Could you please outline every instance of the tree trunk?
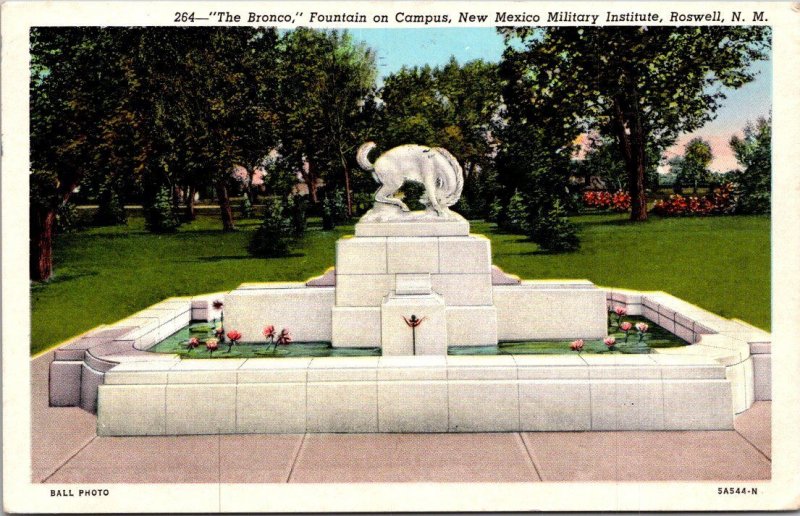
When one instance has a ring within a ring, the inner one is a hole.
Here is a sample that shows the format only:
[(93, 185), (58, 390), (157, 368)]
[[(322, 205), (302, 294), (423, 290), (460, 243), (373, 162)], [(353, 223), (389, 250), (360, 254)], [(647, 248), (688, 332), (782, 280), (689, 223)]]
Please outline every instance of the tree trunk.
[(221, 217), (223, 225), (223, 231), (235, 231), (235, 228), (233, 216), (227, 189), (222, 179), (216, 183), (216, 191), (221, 214)]
[(52, 259), (52, 252), (53, 234), (55, 223), (56, 214), (55, 209), (50, 209), (40, 208), (31, 210), (30, 263), (30, 276), (32, 281), (44, 281), (51, 277), (53, 268)]
[(313, 166), (309, 160), (308, 165), (308, 172), (305, 176), (306, 183), (309, 191), (309, 194), (314, 204), (318, 204), (317, 185), (316, 176), (313, 171)]
[(195, 186), (191, 185), (187, 187), (187, 195), (185, 203), (185, 216), (187, 221), (194, 221), (196, 218), (196, 213), (194, 201), (195, 193)]
[(351, 190), (350, 177), (349, 168), (346, 159), (343, 154), (340, 153), (340, 157), (343, 168), (344, 173), (346, 194), (347, 207), (347, 211), (348, 217), (352, 217), (353, 215), (352, 197)]
[(644, 186), (645, 152), (644, 132), (640, 122), (636, 116), (632, 124), (626, 117), (624, 101), (618, 97), (614, 97), (614, 129), (623, 154), (624, 162), (628, 178), (628, 187), (631, 200), (631, 221), (647, 221), (647, 213), (646, 198)]

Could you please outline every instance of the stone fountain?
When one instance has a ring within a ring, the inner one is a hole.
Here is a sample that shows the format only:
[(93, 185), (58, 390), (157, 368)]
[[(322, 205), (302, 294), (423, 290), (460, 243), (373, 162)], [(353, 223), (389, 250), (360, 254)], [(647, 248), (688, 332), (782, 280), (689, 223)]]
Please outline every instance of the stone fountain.
[[(79, 406), (97, 413), (98, 435), (168, 435), (238, 433), (369, 432), (451, 432), (732, 429), (734, 416), (758, 401), (771, 399), (771, 335), (740, 321), (725, 319), (668, 294), (597, 287), (586, 280), (523, 281), (492, 266), (490, 240), (469, 233), (469, 223), (448, 208), (457, 201), (463, 182), (459, 165), (445, 150), (406, 145), (383, 155), (373, 164), (367, 158), (371, 145), (366, 143), (358, 152), (359, 165), (374, 172), (381, 184), (374, 207), (355, 225), (355, 235), (337, 241), (335, 268), (306, 282), (246, 283), (232, 291), (166, 300), (122, 320), (79, 336), (56, 349), (50, 368), (50, 405)], [(290, 329), (295, 341), (330, 341), (334, 347), (381, 347), (381, 356), (335, 357), (184, 359), (176, 355), (149, 352), (148, 348), (194, 321), (208, 321), (220, 315), (212, 310), (212, 301), (224, 299), (226, 328), (236, 328), (246, 341), (260, 341), (264, 325)], [(448, 355), (448, 347), (494, 345), (501, 341), (597, 339), (607, 335), (607, 310), (624, 306), (629, 315), (641, 315), (692, 344), (638, 355), (573, 353), (568, 355)], [(426, 210), (412, 213), (393, 193), (408, 179), (426, 187)]]

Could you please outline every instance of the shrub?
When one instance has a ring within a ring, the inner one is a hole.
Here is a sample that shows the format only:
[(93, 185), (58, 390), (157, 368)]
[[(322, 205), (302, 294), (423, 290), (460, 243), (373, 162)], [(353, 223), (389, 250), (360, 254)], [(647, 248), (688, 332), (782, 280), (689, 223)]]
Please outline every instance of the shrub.
[(59, 205), (56, 211), (56, 231), (59, 233), (68, 233), (80, 228), (79, 219), (79, 215), (76, 207), (74, 203), (67, 201)]
[(254, 234), (247, 249), (252, 255), (267, 258), (278, 257), (287, 255), (294, 241), (294, 233), (291, 218), (285, 214), (286, 209), (280, 199), (268, 199), (265, 204), (264, 216), (261, 224)]
[(503, 207), (499, 199), (496, 198), (491, 204), (489, 208), (488, 215), (488, 220), (494, 222), (498, 222), (502, 216)]
[(242, 218), (252, 218), (254, 215), (254, 210), (251, 202), (248, 196), (246, 194), (242, 200), (240, 204), (240, 212)]
[(341, 190), (336, 190), (328, 194), (323, 201), (322, 206), (322, 221), (324, 230), (332, 230), (338, 225), (348, 221), (346, 200), (344, 194)]
[(505, 220), (503, 225), (505, 229), (516, 232), (527, 233), (530, 228), (528, 221), (528, 211), (526, 205), (526, 199), (519, 191), (515, 191), (514, 195), (510, 198), (506, 212)]
[(305, 198), (295, 195), (287, 198), (286, 203), (286, 214), (291, 221), (292, 228), (292, 232), (295, 237), (299, 237), (304, 234), (307, 226), (307, 202)]
[(655, 202), (652, 211), (660, 216), (702, 216), (715, 214), (720, 215), (732, 214), (736, 211), (737, 197), (734, 190), (734, 186), (730, 183), (726, 183), (703, 197), (691, 196), (687, 197), (677, 194), (671, 195), (668, 200), (660, 200)]
[(734, 172), (733, 176), (738, 199), (737, 212), (749, 214), (764, 214), (771, 212), (771, 116), (765, 119), (760, 119), (754, 123), (748, 123), (744, 129), (744, 134), (742, 138), (735, 136), (731, 138), (730, 145), (734, 152), (739, 163), (743, 166), (744, 170)]
[(362, 215), (372, 208), (375, 202), (375, 198), (373, 193), (361, 192), (354, 192), (352, 201), (353, 207), (353, 215), (358, 217)]
[(582, 201), (585, 207), (604, 210), (609, 209), (619, 212), (625, 212), (630, 209), (631, 201), (630, 194), (622, 190), (619, 190), (613, 194), (606, 191), (585, 191), (582, 197)]
[(619, 190), (612, 195), (611, 202), (611, 210), (618, 212), (626, 212), (630, 210), (631, 204), (631, 198), (629, 193)]
[(577, 233), (577, 227), (566, 218), (565, 213), (560, 202), (556, 200), (552, 208), (548, 211), (532, 221), (530, 235), (532, 240), (540, 246), (543, 250), (554, 252), (569, 252), (578, 250), (580, 246), (580, 242)]
[(166, 186), (162, 186), (158, 191), (152, 200), (146, 203), (144, 207), (145, 223), (145, 227), (150, 231), (154, 233), (166, 233), (175, 232), (179, 225), (179, 221), (173, 212), (171, 200), (170, 191)]
[(93, 224), (99, 226), (104, 226), (121, 225), (127, 223), (127, 215), (119, 195), (110, 184), (105, 184), (100, 187), (98, 194), (98, 209), (93, 219)]
[(589, 208), (602, 209), (607, 209), (611, 206), (612, 198), (611, 194), (606, 191), (585, 191), (582, 200), (584, 205)]

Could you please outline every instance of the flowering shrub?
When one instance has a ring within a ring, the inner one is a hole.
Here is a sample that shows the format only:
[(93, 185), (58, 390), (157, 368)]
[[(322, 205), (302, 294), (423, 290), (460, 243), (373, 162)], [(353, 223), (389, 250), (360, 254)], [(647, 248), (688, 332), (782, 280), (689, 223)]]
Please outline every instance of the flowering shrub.
[(681, 216), (721, 214), (733, 214), (735, 210), (737, 201), (732, 183), (727, 183), (703, 197), (673, 195), (667, 200), (659, 200), (654, 203), (652, 212), (664, 216)]
[(631, 199), (629, 193), (619, 190), (612, 194), (607, 191), (585, 191), (581, 200), (586, 207), (598, 209), (611, 209), (618, 212), (625, 212), (629, 210), (631, 205)]
[(631, 198), (629, 193), (619, 190), (612, 195), (611, 200), (611, 207), (613, 211), (620, 212), (626, 212), (630, 210), (631, 204)]
[(612, 201), (612, 197), (610, 193), (606, 191), (587, 191), (583, 193), (582, 202), (586, 207), (600, 209), (608, 209), (611, 205)]

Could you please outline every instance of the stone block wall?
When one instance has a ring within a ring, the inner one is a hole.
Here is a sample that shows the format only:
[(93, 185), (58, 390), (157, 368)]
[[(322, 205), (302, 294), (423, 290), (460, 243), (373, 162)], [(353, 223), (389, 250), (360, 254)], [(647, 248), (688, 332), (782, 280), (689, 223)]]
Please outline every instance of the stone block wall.
[(734, 412), (738, 414), (749, 408), (755, 400), (771, 400), (771, 334), (736, 319), (726, 319), (664, 292), (639, 292), (622, 289), (607, 289), (607, 301), (609, 309), (619, 306), (626, 306), (630, 315), (642, 315), (693, 345), (684, 347), (653, 350), (656, 354), (678, 356), (704, 356), (712, 358), (726, 367), (726, 376), (731, 383)]

